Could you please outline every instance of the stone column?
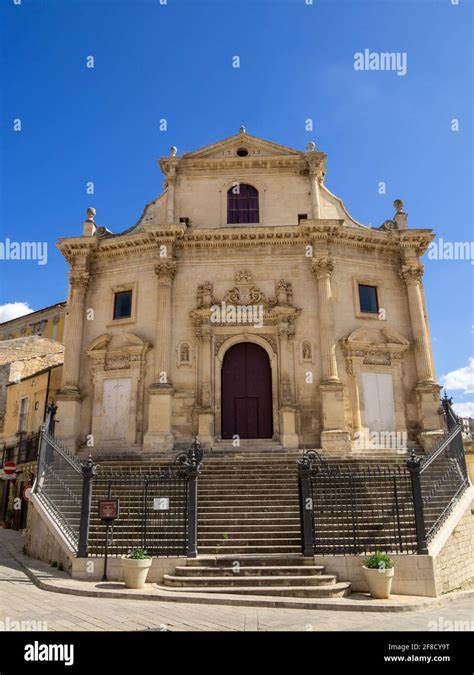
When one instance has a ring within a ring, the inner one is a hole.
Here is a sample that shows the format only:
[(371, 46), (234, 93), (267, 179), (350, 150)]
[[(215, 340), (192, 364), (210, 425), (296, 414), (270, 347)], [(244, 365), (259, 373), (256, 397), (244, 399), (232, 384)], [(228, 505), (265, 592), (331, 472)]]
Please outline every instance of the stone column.
[(294, 404), (294, 395), (290, 378), (290, 371), (289, 356), (290, 342), (289, 338), (293, 335), (294, 328), (286, 321), (282, 321), (278, 327), (280, 354), (280, 420), (281, 442), (284, 447), (291, 448), (297, 448), (299, 444), (299, 440), (296, 431), (296, 408)]
[(198, 405), (197, 409), (198, 417), (198, 436), (199, 440), (204, 446), (208, 446), (212, 444), (214, 439), (214, 417), (212, 404), (211, 353), (213, 341), (211, 328), (208, 324), (202, 323), (197, 327), (196, 334), (199, 341), (199, 357), (198, 370), (199, 374), (198, 387)]
[(160, 262), (155, 268), (158, 280), (157, 299), (157, 318), (154, 351), (154, 370), (153, 383), (149, 389), (148, 430), (144, 437), (144, 450), (149, 451), (167, 452), (173, 448), (174, 438), (172, 431), (172, 403), (174, 392), (170, 381), (171, 358), (172, 302), (172, 286), (177, 264), (174, 260)]
[(320, 390), (322, 406), (322, 423), (321, 444), (323, 450), (330, 452), (340, 452), (344, 453), (350, 449), (350, 434), (346, 428), (344, 409), (344, 395), (343, 386), (339, 378), (338, 373), (336, 354), (336, 342), (334, 324), (332, 292), (331, 287), (331, 277), (334, 266), (333, 260), (328, 257), (319, 257), (312, 260), (312, 269), (317, 281), (320, 336), (321, 362), (321, 377)]
[(338, 374), (336, 355), (336, 342), (334, 333), (332, 295), (331, 284), (331, 276), (334, 266), (332, 259), (328, 258), (317, 258), (313, 259), (312, 268), (317, 280), (319, 313), (320, 336), (320, 340), (322, 363), (322, 382), (340, 382)]
[(429, 338), (424, 313), (421, 288), (423, 271), (423, 266), (419, 263), (414, 265), (403, 265), (401, 273), (401, 277), (405, 283), (407, 288), (409, 308), (414, 342), (415, 357), (417, 372), (417, 384), (427, 383), (435, 384), (434, 374), (429, 345)]
[(154, 385), (166, 385), (171, 386), (170, 378), (171, 358), (171, 339), (172, 317), (172, 289), (173, 279), (176, 272), (176, 261), (173, 261), (159, 263), (155, 268), (155, 272), (158, 278), (157, 307), (157, 318), (155, 338)]
[(417, 383), (415, 390), (419, 423), (422, 431), (418, 439), (426, 451), (430, 450), (437, 442), (442, 432), (440, 418), (438, 413), (439, 407), (439, 393), (441, 388), (435, 381), (433, 364), (431, 354), (429, 335), (424, 312), (422, 288), (423, 265), (417, 261), (402, 266), (400, 275), (405, 284), (407, 289), (409, 310), (414, 344), (414, 351), (417, 376)]
[(62, 386), (57, 396), (58, 406), (58, 424), (54, 433), (73, 449), (77, 448), (80, 419), (81, 394), (79, 384), (83, 327), (83, 322), (85, 318), (85, 301), (89, 280), (89, 274), (85, 268), (72, 268), (69, 274), (69, 296), (66, 313), (64, 331), (64, 338), (65, 356), (62, 374)]

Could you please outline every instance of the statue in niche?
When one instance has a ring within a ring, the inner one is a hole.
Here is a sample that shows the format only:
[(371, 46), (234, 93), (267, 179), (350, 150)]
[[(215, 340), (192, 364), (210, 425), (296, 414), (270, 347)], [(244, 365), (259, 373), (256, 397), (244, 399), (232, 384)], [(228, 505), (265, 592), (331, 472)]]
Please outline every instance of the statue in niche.
[(189, 354), (189, 346), (187, 343), (183, 343), (185, 344), (181, 345), (180, 352), (180, 361), (183, 363), (187, 363), (190, 361)]
[(311, 345), (307, 342), (303, 342), (302, 351), (303, 359), (308, 360), (310, 360), (312, 356), (311, 351)]

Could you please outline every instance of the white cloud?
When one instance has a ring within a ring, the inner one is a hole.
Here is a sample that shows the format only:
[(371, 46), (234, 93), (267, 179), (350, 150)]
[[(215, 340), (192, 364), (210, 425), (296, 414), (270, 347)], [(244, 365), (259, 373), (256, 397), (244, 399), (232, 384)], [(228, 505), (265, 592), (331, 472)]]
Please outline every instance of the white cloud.
[(0, 323), (2, 323), (16, 318), (30, 313), (34, 311), (27, 303), (21, 302), (13, 302), (0, 305)]
[(450, 372), (440, 378), (441, 382), (447, 390), (460, 390), (466, 393), (474, 393), (474, 358), (470, 357), (468, 366), (466, 366)]
[(474, 402), (465, 402), (463, 403), (453, 404), (453, 407), (456, 414), (462, 417), (474, 417)]

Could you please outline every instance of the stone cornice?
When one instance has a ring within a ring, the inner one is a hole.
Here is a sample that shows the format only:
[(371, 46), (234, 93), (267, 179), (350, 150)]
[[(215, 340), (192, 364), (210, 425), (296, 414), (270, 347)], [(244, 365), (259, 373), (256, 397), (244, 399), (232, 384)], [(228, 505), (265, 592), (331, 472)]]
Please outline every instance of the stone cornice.
[(94, 237), (61, 238), (57, 246), (70, 264), (85, 255), (97, 260), (153, 251), (157, 251), (163, 244), (179, 250), (193, 249), (252, 248), (259, 247), (263, 244), (286, 246), (302, 246), (306, 244), (321, 245), (332, 245), (331, 255), (337, 256), (337, 245), (368, 251), (376, 251), (414, 256), (421, 256), (435, 237), (431, 229), (420, 230), (388, 231), (368, 228), (343, 226), (344, 221), (337, 219), (307, 220), (304, 225), (273, 226), (249, 226), (187, 229), (183, 224), (146, 224), (141, 232), (102, 238)]
[[(305, 154), (298, 155), (267, 155), (263, 156), (255, 155), (250, 155), (246, 157), (189, 158), (191, 159), (181, 158), (177, 164), (175, 158), (168, 158), (161, 160), (160, 167), (167, 176), (171, 169), (171, 161), (179, 174), (185, 174), (207, 172), (221, 172), (227, 170), (233, 173), (237, 170), (260, 169), (279, 169), (286, 168), (295, 171), (308, 171), (308, 164)], [(322, 166), (324, 163), (325, 157), (324, 153), (312, 153)]]

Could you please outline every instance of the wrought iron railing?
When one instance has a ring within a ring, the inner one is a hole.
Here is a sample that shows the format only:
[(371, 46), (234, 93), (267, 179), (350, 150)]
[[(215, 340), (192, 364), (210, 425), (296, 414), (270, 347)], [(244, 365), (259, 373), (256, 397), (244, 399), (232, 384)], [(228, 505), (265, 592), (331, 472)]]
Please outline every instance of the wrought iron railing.
[[(87, 461), (80, 462), (52, 435), (56, 407), (53, 403), (48, 410), (48, 417), (40, 433), (40, 445), (37, 474), (33, 491), (79, 558), (92, 554), (101, 555), (107, 549), (107, 555), (120, 555), (137, 546), (145, 548), (154, 556), (197, 556), (197, 478), (202, 466), (202, 450), (196, 438), (188, 451), (179, 455), (173, 465), (145, 474), (134, 472), (123, 474), (115, 472), (104, 472), (97, 476), (97, 467), (90, 456)], [(99, 519), (98, 504), (101, 499), (119, 499), (119, 515), (112, 523), (108, 520), (108, 527)]]
[(469, 484), (460, 424), (451, 406), (451, 400), (445, 396), (442, 402), (447, 428), (439, 443), (424, 460), (413, 451), (405, 466), (397, 465), (389, 467), (374, 466), (365, 468), (326, 462), (315, 452), (305, 453), (298, 467), (299, 473), (302, 549), (304, 555), (323, 554), (353, 554), (374, 552), (427, 554), (429, 544)]
[(416, 533), (410, 477), (409, 473), (403, 466), (385, 467), (357, 467), (333, 463), (311, 462), (309, 474), (310, 502), (312, 509), (312, 551), (317, 555), (340, 554), (365, 554), (380, 551), (391, 553), (414, 553), (417, 549)]
[(459, 421), (451, 407), (451, 401), (446, 395), (442, 400), (448, 430), (441, 440), (438, 446), (433, 449), (422, 465), (419, 472), (423, 507), (426, 542), (430, 542), (448, 517), (457, 501), (469, 485), (469, 480), (462, 438), (462, 431)]
[[(89, 555), (104, 555), (107, 544), (108, 554), (117, 556), (127, 553), (130, 548), (143, 547), (152, 556), (177, 556), (186, 555), (188, 550), (188, 475), (179, 467), (169, 467), (149, 474), (132, 473), (120, 475), (116, 473), (100, 474), (93, 480), (91, 521), (88, 546)], [(99, 503), (102, 500), (119, 499), (119, 510), (118, 517), (109, 528), (99, 518)]]
[(62, 532), (73, 550), (78, 551), (82, 499), (83, 477), (81, 465), (70, 453), (67, 449), (61, 446), (57, 440), (48, 434), (47, 429), (43, 428), (40, 434), (40, 447), (36, 480), (34, 486), (33, 491), (56, 525)]

